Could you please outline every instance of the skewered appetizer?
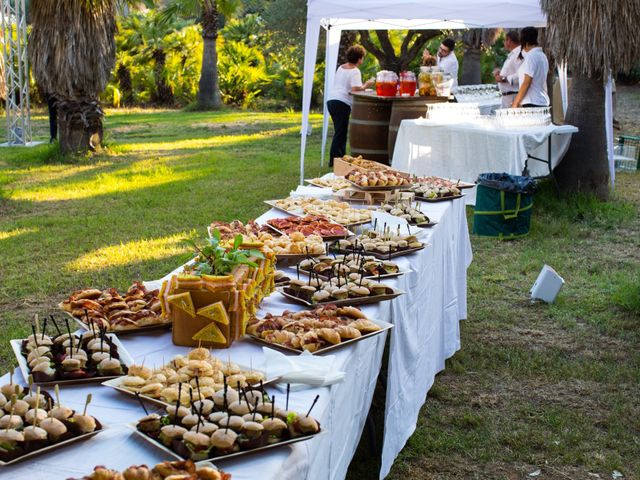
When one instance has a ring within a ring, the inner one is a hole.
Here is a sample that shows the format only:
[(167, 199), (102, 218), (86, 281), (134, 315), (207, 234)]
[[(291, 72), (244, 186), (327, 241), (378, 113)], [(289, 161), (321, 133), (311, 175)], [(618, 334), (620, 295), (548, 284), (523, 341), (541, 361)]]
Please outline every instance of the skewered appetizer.
[(337, 224), (322, 216), (317, 216), (309, 215), (304, 217), (290, 217), (282, 219), (271, 219), (266, 222), (278, 230), (290, 235), (295, 232), (299, 232), (306, 236), (314, 235), (318, 235), (324, 238), (329, 238), (342, 236), (346, 236), (349, 232), (341, 225)]
[(149, 414), (140, 420), (137, 425), (138, 431), (169, 448), (182, 458), (197, 461), (220, 458), (230, 454), (275, 444), (292, 439), (306, 437), (320, 432), (320, 424), (309, 414), (320, 396), (317, 396), (306, 415), (288, 411), (288, 401), (285, 409), (276, 408), (275, 396), (270, 399), (263, 390), (251, 389), (242, 389), (236, 390), (226, 385), (222, 393), (223, 404), (204, 407), (203, 402), (191, 402), (191, 410), (184, 407), (167, 407), (167, 415)]
[(317, 306), (314, 310), (295, 312), (286, 311), (279, 315), (267, 314), (263, 319), (253, 318), (247, 329), (248, 334), (273, 344), (295, 349), (313, 352), (320, 351), (324, 348), (371, 333), (381, 330), (379, 326), (372, 322), (358, 309), (354, 307), (337, 307), (333, 305)]
[(376, 297), (389, 294), (396, 292), (388, 286), (365, 277), (358, 273), (350, 273), (342, 272), (335, 276), (330, 276), (329, 279), (325, 280), (311, 276), (308, 279), (302, 280), (295, 279), (290, 281), (288, 285), (282, 288), (283, 292), (311, 304), (319, 304), (323, 303), (328, 304), (337, 301), (346, 301), (350, 299), (359, 299), (369, 297)]
[(344, 155), (341, 160), (354, 166), (364, 169), (372, 171), (382, 171), (391, 170), (391, 167), (371, 160), (363, 159), (361, 155), (354, 157), (348, 155)]
[(289, 283), (290, 279), (286, 274), (285, 272), (281, 270), (277, 270), (274, 274), (274, 282), (276, 286), (285, 284)]
[[(81, 414), (61, 404), (58, 387), (56, 384), (56, 403), (54, 404), (51, 397), (48, 393), (41, 391), (39, 386), (35, 391), (30, 388), (25, 396), (23, 387), (17, 387), (14, 394), (7, 398), (3, 394), (0, 398), (0, 407), (3, 411), (0, 420), (0, 461), (9, 462), (22, 456), (68, 440), (103, 429), (101, 423), (92, 416), (87, 415), (87, 408), (91, 400), (91, 394), (88, 395), (84, 410)], [(15, 385), (10, 384), (2, 386), (2, 392), (8, 392)]]
[(365, 277), (375, 277), (382, 275), (394, 274), (399, 272), (399, 267), (395, 262), (378, 260), (373, 256), (366, 256), (358, 254), (349, 254), (347, 255), (339, 255), (334, 257), (326, 256), (305, 259), (299, 263), (299, 270), (306, 272), (310, 272), (325, 278), (338, 275), (340, 273), (363, 273)]
[(430, 223), (429, 217), (422, 212), (417, 206), (413, 207), (405, 202), (399, 202), (396, 204), (385, 203), (380, 206), (379, 210), (404, 219), (409, 223), (415, 225), (415, 224)]
[(147, 326), (170, 323), (161, 314), (161, 307), (158, 298), (158, 290), (148, 291), (141, 282), (135, 282), (123, 296), (114, 287), (103, 291), (95, 289), (85, 289), (73, 292), (61, 305), (64, 310), (83, 322), (89, 327), (92, 323), (97, 329), (104, 328), (108, 331), (118, 331), (136, 329)]
[(231, 475), (208, 466), (197, 466), (190, 460), (184, 461), (166, 461), (151, 468), (145, 465), (133, 466), (128, 468), (121, 473), (107, 468), (103, 466), (96, 466), (92, 474), (85, 476), (80, 479), (67, 479), (70, 480), (231, 480)]
[[(436, 187), (443, 187), (450, 188), (454, 187), (459, 188), (460, 184), (460, 181), (455, 182), (451, 180), (436, 176), (427, 176), (425, 177), (412, 177), (411, 183), (416, 184), (428, 185)], [(463, 185), (474, 185), (472, 184), (465, 184)]]
[(352, 170), (346, 177), (348, 180), (361, 187), (371, 187), (402, 186), (406, 185), (408, 187), (410, 183), (407, 176), (393, 171), (378, 171), (364, 172), (360, 170)]
[(225, 362), (211, 355), (208, 349), (202, 348), (197, 348), (190, 351), (186, 356), (178, 355), (165, 365), (159, 368), (152, 369), (141, 365), (134, 365), (130, 366), (128, 375), (122, 378), (120, 386), (128, 391), (156, 399), (169, 404), (174, 404), (179, 397), (182, 405), (189, 405), (192, 397), (218, 400), (225, 384), (225, 378), (229, 385), (244, 387), (258, 384), (265, 379), (261, 372), (253, 370), (243, 370), (236, 364), (229, 361)]
[(419, 241), (415, 235), (403, 235), (399, 232), (393, 232), (386, 227), (382, 232), (374, 230), (370, 230), (363, 234), (345, 239), (341, 239), (335, 242), (331, 248), (335, 252), (349, 252), (362, 250), (366, 254), (371, 254), (380, 258), (393, 254), (418, 248), (422, 248), (425, 245)]
[(108, 378), (126, 374), (128, 367), (120, 359), (120, 353), (117, 346), (111, 337), (105, 334), (104, 329), (86, 332), (78, 336), (72, 334), (67, 320), (65, 320), (67, 334), (61, 332), (53, 316), (51, 320), (57, 331), (57, 335), (50, 336), (46, 334), (47, 318), (43, 325), (43, 332), (38, 334), (32, 326), (33, 334), (21, 342), (21, 353), (28, 365), (29, 371), (36, 383), (45, 383), (60, 380), (74, 380)]
[(307, 254), (316, 255), (325, 253), (326, 249), (325, 245), (321, 236), (317, 235), (312, 235), (306, 236), (300, 232), (294, 232), (289, 235), (274, 236), (267, 232), (261, 232), (257, 240), (264, 242), (265, 247), (272, 249), (276, 255)]
[(417, 198), (433, 199), (451, 197), (462, 195), (460, 189), (454, 186), (447, 187), (428, 184), (412, 184), (411, 191), (415, 193)]
[(323, 187), (332, 188), (333, 192), (352, 187), (351, 183), (342, 177), (337, 177), (332, 179), (316, 178), (310, 180), (309, 183), (318, 186)]

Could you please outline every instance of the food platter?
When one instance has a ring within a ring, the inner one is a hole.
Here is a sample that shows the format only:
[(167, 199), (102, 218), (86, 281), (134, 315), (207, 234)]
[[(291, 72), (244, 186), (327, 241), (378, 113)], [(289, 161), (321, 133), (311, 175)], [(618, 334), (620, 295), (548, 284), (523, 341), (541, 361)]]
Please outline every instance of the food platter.
[[(116, 333), (120, 336), (139, 333), (143, 333), (149, 331), (164, 329), (169, 329), (173, 326), (171, 320), (166, 322), (148, 325), (132, 328), (117, 329), (107, 330), (107, 333)], [(85, 322), (68, 312), (63, 310), (64, 314), (74, 321), (78, 326), (87, 331), (91, 331), (91, 326), (86, 324)]]
[(304, 259), (311, 257), (318, 257), (326, 254), (327, 253), (313, 254), (308, 254), (276, 254), (277, 266), (288, 267), (294, 266)]
[(277, 287), (276, 291), (285, 297), (296, 303), (311, 307), (321, 305), (328, 305), (332, 304), (338, 306), (351, 306), (373, 304), (393, 299), (405, 293), (404, 292), (390, 287), (389, 288), (393, 290), (393, 293), (388, 294), (355, 298), (348, 298), (340, 300), (335, 300), (324, 302), (319, 302), (313, 303), (285, 292), (283, 287)]
[(352, 185), (354, 189), (362, 191), (389, 191), (405, 189), (408, 190), (412, 185), (395, 185), (375, 186), (371, 186), (363, 187), (352, 181), (347, 179), (348, 182)]
[(409, 223), (410, 225), (415, 226), (421, 228), (431, 228), (436, 225), (437, 225), (438, 222), (423, 222), (421, 223)]
[[(323, 240), (326, 241), (332, 241), (348, 237), (354, 235), (354, 233), (349, 230), (345, 228), (346, 233), (343, 235), (322, 236)], [(266, 224), (270, 229), (279, 234), (282, 235), (286, 234), (286, 232), (284, 232), (275, 227), (269, 223), (267, 222)], [(330, 223), (335, 223), (336, 225), (343, 226), (334, 222)]]
[(9, 461), (0, 461), (0, 467), (14, 464), (35, 456), (51, 452), (63, 447), (92, 437), (105, 430), (107, 427), (103, 425), (96, 419), (96, 428), (93, 432), (85, 433), (51, 445), (40, 449), (34, 450)]
[(276, 200), (264, 200), (263, 203), (264, 203), (270, 206), (270, 207), (292, 216), (300, 217), (305, 215), (305, 214), (302, 209), (291, 210), (287, 210), (277, 205)]
[[(138, 395), (133, 391), (123, 387), (124, 377), (116, 377), (109, 380), (102, 382), (101, 385), (112, 388), (117, 391), (135, 398), (136, 397), (164, 407), (173, 405), (176, 402), (170, 403), (157, 398), (142, 394)], [(264, 380), (263, 385), (269, 385), (277, 382), (278, 377)], [(255, 369), (253, 370), (258, 371), (264, 374), (263, 370)], [(248, 368), (240, 365), (238, 366), (242, 368)]]
[[(10, 344), (15, 356), (24, 379), (28, 379), (31, 374), (27, 360), (22, 353), (22, 346), (23, 340), (19, 339), (11, 339)], [(43, 382), (34, 381), (34, 384), (41, 385), (49, 385), (62, 384), (60, 385), (87, 383), (102, 381), (106, 379), (120, 378), (120, 376), (113, 375), (111, 376), (97, 376), (84, 378), (70, 379), (60, 379)], [(107, 333), (107, 335), (115, 346), (116, 346), (120, 362), (128, 368), (134, 363), (133, 359), (115, 335)]]
[[(387, 322), (368, 319), (372, 322), (381, 327), (381, 329), (370, 333), (364, 334), (360, 337), (352, 339), (345, 340), (338, 344), (328, 346), (310, 353), (314, 355), (333, 351), (362, 340), (376, 336), (394, 327), (394, 325)], [(283, 345), (269, 342), (259, 337), (252, 335), (246, 335), (250, 340), (258, 343), (264, 345), (284, 351), (299, 354), (303, 353), (303, 350), (293, 348)]]
[[(390, 253), (383, 253), (368, 251), (364, 250), (364, 254), (373, 256), (381, 260), (386, 260), (406, 255), (417, 252), (422, 250), (427, 246), (424, 243), (421, 247), (409, 248)], [(344, 250), (333, 247), (330, 248), (331, 252), (343, 254), (348, 254), (352, 253), (352, 250)]]
[[(215, 457), (211, 457), (205, 460), (195, 462), (196, 465), (202, 465), (208, 462), (224, 460), (252, 454), (267, 451), (273, 448), (279, 447), (313, 439), (328, 432), (324, 429), (317, 433), (305, 436), (293, 438), (276, 443), (267, 445), (249, 450), (240, 451)], [(161, 450), (177, 460), (185, 460), (185, 458), (155, 439), (136, 428), (136, 424), (129, 424), (128, 427), (133, 429), (134, 433), (150, 444)]]
[(457, 195), (442, 197), (428, 198), (416, 195), (414, 198), (421, 201), (432, 203), (442, 202), (456, 199), (464, 197), (464, 195), (460, 194), (462, 195)]

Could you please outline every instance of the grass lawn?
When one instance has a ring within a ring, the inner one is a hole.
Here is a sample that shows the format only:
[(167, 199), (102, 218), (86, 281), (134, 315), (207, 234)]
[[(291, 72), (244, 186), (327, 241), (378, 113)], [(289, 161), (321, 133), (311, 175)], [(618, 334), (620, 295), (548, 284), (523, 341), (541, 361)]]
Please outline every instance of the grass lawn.
[[(469, 319), (462, 324), (462, 350), (447, 362), (447, 368), (438, 378), (422, 411), (417, 430), (396, 462), (390, 479), (428, 479), (509, 478), (574, 479), (611, 478), (615, 469), (628, 478), (640, 478), (640, 174), (620, 174), (613, 200), (605, 205), (588, 199), (558, 200), (546, 190), (537, 196), (531, 236), (512, 243), (472, 237), (474, 261), (469, 272)], [(164, 111), (110, 112), (106, 122), (108, 152), (87, 159), (61, 161), (53, 147), (0, 149), (0, 338), (4, 342), (27, 334), (33, 314), (55, 312), (57, 303), (73, 290), (84, 286), (126, 288), (132, 280), (157, 278), (181, 263), (188, 254), (180, 239), (203, 234), (210, 220), (253, 219), (265, 210), (262, 200), (283, 197), (298, 181), (299, 115), (227, 111), (212, 113)], [(567, 281), (555, 305), (530, 304), (526, 295), (544, 262), (554, 267)], [(377, 462), (362, 449), (351, 467), (350, 479), (374, 479)], [(309, 176), (322, 173), (317, 161), (322, 120), (315, 114), (309, 150)], [(46, 138), (46, 116), (35, 116), (35, 136)], [(8, 347), (0, 350), (0, 372), (13, 363)]]

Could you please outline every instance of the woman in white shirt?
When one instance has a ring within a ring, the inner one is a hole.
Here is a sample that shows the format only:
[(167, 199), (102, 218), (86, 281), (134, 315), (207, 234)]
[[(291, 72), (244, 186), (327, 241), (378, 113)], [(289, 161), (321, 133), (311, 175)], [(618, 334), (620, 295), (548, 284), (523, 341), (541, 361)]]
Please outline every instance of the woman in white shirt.
[(358, 67), (361, 65), (366, 53), (365, 49), (359, 45), (353, 45), (348, 49), (346, 55), (348, 61), (337, 69), (332, 87), (329, 92), (327, 104), (328, 110), (334, 125), (334, 134), (330, 150), (330, 166), (333, 166), (333, 159), (343, 157), (346, 153), (346, 144), (349, 119), (353, 100), (350, 92), (363, 91), (374, 83), (373, 79), (368, 80), (364, 85), (362, 84), (361, 73)]
[(537, 30), (533, 27), (525, 27), (521, 32), (521, 38), (524, 60), (518, 71), (519, 86), (519, 91), (514, 100), (512, 106), (513, 108), (522, 107), (544, 107), (549, 106), (549, 97), (547, 91), (547, 77), (549, 69), (548, 60), (541, 47), (538, 46), (537, 37)]

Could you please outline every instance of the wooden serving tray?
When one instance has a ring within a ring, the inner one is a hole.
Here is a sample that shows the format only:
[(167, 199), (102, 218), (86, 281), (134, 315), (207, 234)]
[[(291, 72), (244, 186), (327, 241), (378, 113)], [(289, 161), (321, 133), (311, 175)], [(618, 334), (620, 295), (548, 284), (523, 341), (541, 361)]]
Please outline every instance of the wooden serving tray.
[[(366, 250), (362, 253), (365, 255), (370, 255), (375, 257), (381, 260), (386, 260), (406, 255), (423, 250), (426, 246), (425, 244), (421, 247), (412, 248), (394, 252), (390, 254), (367, 251)], [(344, 250), (336, 248), (331, 248), (329, 251), (342, 254), (349, 254), (354, 252), (351, 250)]]

